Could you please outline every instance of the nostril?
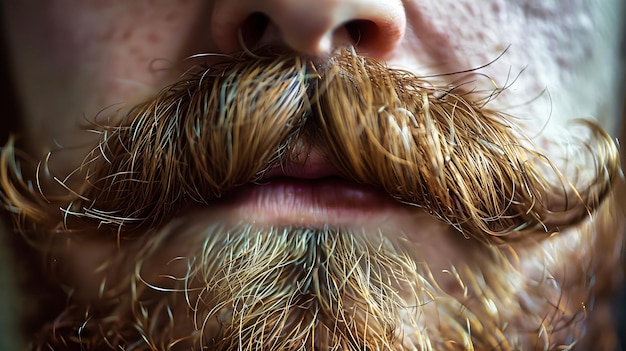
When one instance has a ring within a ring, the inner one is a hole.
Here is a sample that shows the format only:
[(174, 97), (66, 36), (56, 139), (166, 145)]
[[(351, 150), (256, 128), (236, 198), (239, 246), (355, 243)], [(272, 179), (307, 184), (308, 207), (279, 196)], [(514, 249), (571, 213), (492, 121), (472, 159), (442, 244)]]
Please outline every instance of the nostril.
[(386, 58), (392, 53), (401, 41), (405, 31), (406, 21), (402, 0), (214, 0), (211, 25), (212, 35), (217, 47), (223, 52), (230, 53), (244, 49), (254, 50), (265, 47), (271, 50), (283, 50), (305, 55), (322, 56), (330, 54), (335, 48), (348, 44), (354, 45), (359, 53), (373, 57)]
[(254, 12), (245, 19), (240, 28), (242, 44), (249, 49), (253, 49), (257, 47), (260, 41), (268, 27), (270, 23), (270, 18), (266, 15), (260, 12)]
[(380, 40), (384, 40), (384, 38), (380, 38), (381, 33), (379, 27), (375, 22), (368, 20), (354, 20), (343, 24), (350, 38), (352, 44), (361, 51), (370, 51), (374, 49)]

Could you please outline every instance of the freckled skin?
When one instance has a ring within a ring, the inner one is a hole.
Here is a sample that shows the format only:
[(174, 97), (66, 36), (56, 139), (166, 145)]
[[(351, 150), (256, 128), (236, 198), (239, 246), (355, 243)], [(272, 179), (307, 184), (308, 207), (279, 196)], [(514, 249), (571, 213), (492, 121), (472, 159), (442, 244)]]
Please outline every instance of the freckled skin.
[[(47, 140), (41, 143), (28, 143), (35, 152), (39, 153), (54, 147), (50, 142), (54, 137), (61, 146), (76, 145), (90, 137), (84, 133), (66, 133), (70, 131), (78, 131), (85, 123), (84, 116), (92, 117), (105, 108), (149, 94), (181, 74), (185, 67), (178, 67), (180, 62), (193, 53), (213, 51), (209, 38), (210, 34), (202, 20), (209, 7), (202, 1), (187, 2), (171, 1), (95, 2), (68, 1), (53, 1), (41, 7), (38, 2), (9, 1), (5, 5), (6, 21), (16, 35), (9, 38), (16, 72), (21, 72), (17, 85), (28, 118), (26, 128), (29, 132), (31, 141)], [(24, 22), (33, 21), (37, 26), (28, 25)], [(39, 7), (39, 11), (30, 11), (34, 7)]]

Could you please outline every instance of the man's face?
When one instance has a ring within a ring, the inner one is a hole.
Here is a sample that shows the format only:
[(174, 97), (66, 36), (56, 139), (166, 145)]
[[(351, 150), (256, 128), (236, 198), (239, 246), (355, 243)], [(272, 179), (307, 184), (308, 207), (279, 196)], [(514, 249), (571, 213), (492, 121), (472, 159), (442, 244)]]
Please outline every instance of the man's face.
[[(622, 270), (615, 268), (620, 256), (623, 215), (612, 202), (618, 171), (616, 148), (609, 136), (618, 130), (618, 87), (622, 77), (619, 52), (622, 8), (620, 0), (552, 2), (525, 0), (452, 1), (376, 0), (223, 0), (49, 1), (18, 0), (4, 2), (6, 33), (24, 118), (19, 145), (31, 158), (44, 160), (37, 168), (1, 175), (4, 207), (16, 214), (21, 232), (41, 253), (42, 261), (69, 298), (59, 303), (59, 315), (42, 326), (34, 343), (59, 349), (81, 345), (88, 349), (305, 349), (551, 349), (574, 344), (582, 335), (595, 298), (612, 289)], [(2, 166), (9, 169), (12, 149), (4, 148)]]

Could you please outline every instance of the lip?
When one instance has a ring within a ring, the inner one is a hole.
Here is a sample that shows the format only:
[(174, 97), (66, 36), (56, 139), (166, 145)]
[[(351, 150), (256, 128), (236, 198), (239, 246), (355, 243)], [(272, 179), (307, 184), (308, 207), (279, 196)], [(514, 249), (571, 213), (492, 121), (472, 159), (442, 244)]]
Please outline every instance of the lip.
[(285, 225), (293, 225), (305, 227), (344, 226), (364, 226), (384, 222), (393, 214), (397, 215), (398, 211), (406, 210), (406, 206), (394, 200), (387, 194), (381, 190), (369, 186), (357, 184), (337, 177), (329, 177), (314, 179), (293, 178), (285, 177), (274, 177), (261, 184), (249, 184), (236, 189), (226, 197), (220, 200), (221, 207), (236, 218), (262, 225), (278, 226)]
[(331, 165), (327, 158), (325, 152), (317, 147), (313, 147), (308, 151), (306, 157), (301, 161), (293, 160), (281, 164), (269, 170), (259, 182), (262, 183), (275, 178), (286, 177), (291, 178), (311, 180), (339, 176), (341, 175), (336, 168)]
[(243, 221), (264, 226), (296, 226), (308, 228), (337, 227), (380, 227), (404, 214), (408, 214), (409, 206), (402, 204), (381, 189), (351, 181), (342, 177), (337, 169), (330, 163), (325, 151), (315, 146), (306, 151), (304, 158), (292, 159), (270, 170), (255, 183), (250, 183), (234, 189), (219, 200), (216, 205), (226, 212), (219, 212), (232, 221)]

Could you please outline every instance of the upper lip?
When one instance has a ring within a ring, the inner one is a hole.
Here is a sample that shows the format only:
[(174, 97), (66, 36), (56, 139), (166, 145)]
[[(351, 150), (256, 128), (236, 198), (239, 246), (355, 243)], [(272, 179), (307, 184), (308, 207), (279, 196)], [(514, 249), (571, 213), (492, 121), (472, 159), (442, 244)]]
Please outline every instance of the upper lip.
[(282, 162), (264, 174), (260, 181), (269, 181), (276, 178), (286, 177), (291, 178), (309, 180), (331, 177), (341, 176), (341, 173), (329, 162), (325, 153), (318, 148), (313, 148), (305, 156), (295, 160), (287, 159), (286, 161)]

